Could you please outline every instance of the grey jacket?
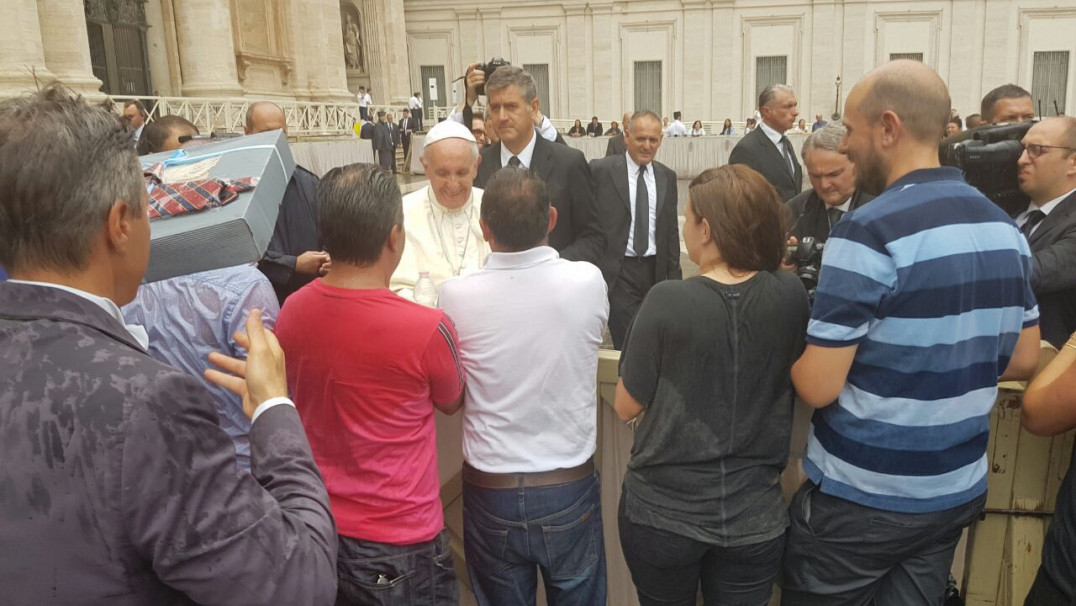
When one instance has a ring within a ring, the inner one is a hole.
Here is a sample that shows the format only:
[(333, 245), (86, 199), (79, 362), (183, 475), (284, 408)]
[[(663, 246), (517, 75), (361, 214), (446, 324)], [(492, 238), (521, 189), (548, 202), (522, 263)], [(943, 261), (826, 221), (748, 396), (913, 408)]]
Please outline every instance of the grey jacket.
[(116, 319), (89, 301), (60, 289), (2, 282), (0, 296), (0, 605), (88, 604), (131, 605), (209, 604), (260, 605), (331, 604), (335, 597), (337, 539), (326, 492), (295, 409), (278, 405), (261, 415), (251, 429), (252, 475), (237, 469), (232, 443), (221, 429), (209, 394), (197, 380), (148, 357)]

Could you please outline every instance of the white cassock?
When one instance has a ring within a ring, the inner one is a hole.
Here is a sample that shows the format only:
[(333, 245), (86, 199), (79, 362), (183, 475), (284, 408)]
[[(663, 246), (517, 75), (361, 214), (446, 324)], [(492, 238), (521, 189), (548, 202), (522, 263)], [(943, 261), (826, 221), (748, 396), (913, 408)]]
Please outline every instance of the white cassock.
[(489, 244), (483, 238), (479, 222), (482, 190), (478, 188), (472, 188), (469, 200), (458, 210), (449, 210), (438, 203), (430, 187), (426, 186), (403, 197), (404, 228), (406, 235), (406, 242), (401, 260), (390, 281), (390, 289), (408, 300), (414, 300), (413, 289), (421, 271), (429, 272), (430, 278), (438, 288), (443, 281), (452, 277), (471, 273), (482, 267), (490, 251)]

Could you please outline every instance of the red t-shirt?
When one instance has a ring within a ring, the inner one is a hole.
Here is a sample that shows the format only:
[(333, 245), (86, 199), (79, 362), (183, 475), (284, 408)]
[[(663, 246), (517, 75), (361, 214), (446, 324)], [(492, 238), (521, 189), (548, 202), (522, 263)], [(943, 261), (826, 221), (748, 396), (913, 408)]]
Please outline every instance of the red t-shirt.
[(359, 290), (331, 287), (317, 279), (289, 297), (278, 318), (275, 331), (285, 352), (289, 387), (301, 417), (317, 463), (325, 479), (339, 534), (359, 539), (401, 545), (431, 540), (444, 528), (439, 489), (433, 403), (449, 403), (460, 397), (465, 381), (454, 327), (442, 311), (412, 303), (386, 289)]

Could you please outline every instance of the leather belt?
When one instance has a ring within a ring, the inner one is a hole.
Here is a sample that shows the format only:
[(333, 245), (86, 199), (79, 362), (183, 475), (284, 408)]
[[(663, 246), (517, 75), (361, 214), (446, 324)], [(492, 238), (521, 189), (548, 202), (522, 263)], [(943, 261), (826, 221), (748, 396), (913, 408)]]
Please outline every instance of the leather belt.
[(656, 255), (641, 256), (630, 256), (626, 255), (624, 258), (625, 261), (640, 263), (647, 262), (652, 262), (656, 260)]
[(478, 470), (465, 462), (462, 471), (462, 478), (464, 482), (480, 488), (495, 489), (532, 488), (565, 484), (583, 479), (593, 474), (595, 469), (592, 457), (579, 466), (565, 469), (557, 469), (541, 472), (517, 473), (489, 473)]

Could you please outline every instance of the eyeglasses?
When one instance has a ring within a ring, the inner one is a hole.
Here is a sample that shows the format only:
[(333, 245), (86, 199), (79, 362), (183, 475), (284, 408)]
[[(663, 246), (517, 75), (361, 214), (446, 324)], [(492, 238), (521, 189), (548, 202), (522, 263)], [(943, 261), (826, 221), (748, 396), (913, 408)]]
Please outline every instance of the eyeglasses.
[(1056, 146), (1033, 144), (1028, 144), (1024, 146), (1030, 160), (1034, 160), (1038, 158), (1049, 149), (1060, 149), (1072, 151), (1076, 151), (1076, 148), (1063, 146)]

